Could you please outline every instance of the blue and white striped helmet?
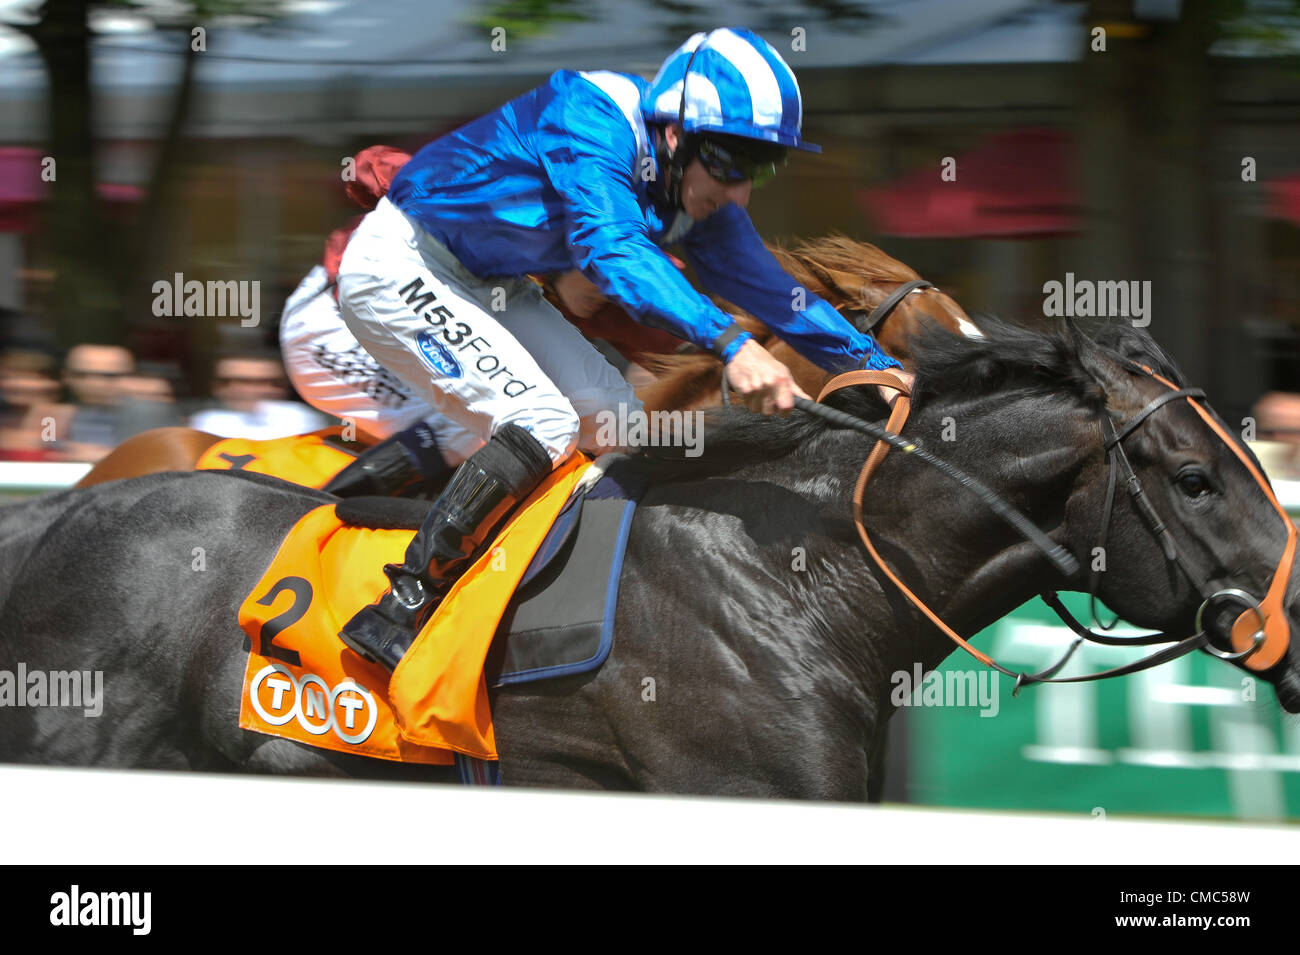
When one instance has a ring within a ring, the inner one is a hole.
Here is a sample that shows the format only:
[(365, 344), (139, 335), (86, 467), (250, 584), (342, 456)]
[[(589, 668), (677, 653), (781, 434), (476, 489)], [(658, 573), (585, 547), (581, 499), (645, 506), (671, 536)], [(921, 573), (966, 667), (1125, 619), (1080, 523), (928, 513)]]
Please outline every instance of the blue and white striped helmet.
[[(724, 28), (694, 35), (666, 60), (643, 97), (643, 112), (651, 121), (680, 122), (687, 133), (716, 132), (775, 143), (820, 154), (821, 148), (801, 138), (802, 98), (794, 74), (776, 50), (755, 33), (742, 29)], [(684, 79), (686, 92), (684, 103), (682, 94)]]

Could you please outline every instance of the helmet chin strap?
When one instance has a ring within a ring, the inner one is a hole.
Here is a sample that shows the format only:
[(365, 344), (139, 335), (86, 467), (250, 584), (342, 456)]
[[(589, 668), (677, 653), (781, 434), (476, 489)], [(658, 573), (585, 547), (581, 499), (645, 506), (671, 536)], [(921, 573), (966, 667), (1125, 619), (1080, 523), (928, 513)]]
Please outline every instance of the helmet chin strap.
[(675, 210), (684, 211), (682, 192), (682, 183), (686, 168), (698, 151), (698, 137), (683, 132), (680, 136), (676, 148), (670, 150), (667, 144), (666, 126), (658, 136), (656, 151), (660, 168), (665, 170), (664, 196), (668, 204)]
[(665, 185), (665, 195), (672, 207), (680, 211), (685, 211), (682, 199), (682, 182), (686, 168), (698, 152), (698, 137), (686, 131), (687, 83), (696, 57), (716, 30), (711, 30), (704, 36), (688, 58), (683, 74), (678, 113), (677, 126), (680, 131), (678, 143), (675, 149), (668, 151), (667, 141), (667, 125), (663, 128), (659, 144), (661, 168), (667, 168), (667, 181)]

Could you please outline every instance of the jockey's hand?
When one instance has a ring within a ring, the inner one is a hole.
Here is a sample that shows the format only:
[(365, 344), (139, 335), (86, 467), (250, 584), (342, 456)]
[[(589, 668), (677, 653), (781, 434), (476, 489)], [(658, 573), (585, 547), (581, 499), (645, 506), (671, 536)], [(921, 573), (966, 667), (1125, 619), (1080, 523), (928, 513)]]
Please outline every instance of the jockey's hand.
[(752, 339), (744, 343), (726, 366), (725, 374), (732, 388), (741, 395), (749, 409), (766, 413), (787, 412), (794, 407), (794, 396), (810, 398), (795, 382), (788, 368)]
[(559, 299), (572, 314), (582, 319), (591, 318), (609, 300), (596, 285), (588, 280), (580, 270), (575, 269), (554, 275), (552, 286)]
[[(878, 388), (887, 405), (892, 408), (894, 398), (901, 394), (897, 389), (883, 385), (879, 385)], [(894, 369), (894, 374), (905, 382), (910, 390), (914, 384), (915, 378), (913, 374), (898, 369)]]

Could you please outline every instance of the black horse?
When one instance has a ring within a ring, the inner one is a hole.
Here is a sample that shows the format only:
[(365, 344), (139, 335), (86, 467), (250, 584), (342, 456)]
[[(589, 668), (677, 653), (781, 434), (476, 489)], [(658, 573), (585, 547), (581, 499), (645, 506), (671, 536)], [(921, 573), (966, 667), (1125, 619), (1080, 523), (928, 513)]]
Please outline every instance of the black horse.
[[(610, 659), (594, 674), (500, 690), (493, 698), (503, 780), (514, 785), (863, 800), (884, 735), (894, 672), (934, 668), (954, 649), (868, 560), (851, 520), (851, 491), (872, 439), (797, 413), (780, 420), (731, 408), (713, 424), (700, 459), (640, 458), (650, 485), (634, 520)], [(67, 709), (0, 708), (0, 761), (434, 778), (446, 773), (315, 750), (241, 730), (236, 724), (245, 658), (235, 612), (295, 520), (329, 496), (269, 479), (218, 472), (154, 475), (51, 496), (0, 510), (0, 669), (102, 670), (106, 692), (102, 717)], [(980, 341), (933, 332), (919, 343), (916, 400), (906, 433), (997, 490), (1088, 567), (1100, 535), (1106, 467), (1099, 417), (1126, 422), (1164, 389), (1120, 360), (1135, 357), (1177, 380), (1178, 372), (1146, 334), (1118, 326), (1097, 341), (986, 322)], [(1062, 580), (1038, 551), (945, 478), (906, 455), (892, 453), (869, 487), (863, 512), (882, 556), (960, 635), (972, 635), (1044, 589), (1083, 589), (1084, 579)], [(1229, 447), (1181, 400), (1165, 405), (1123, 441), (1129, 457), (1187, 562), (1213, 585), (1264, 594), (1285, 542), (1285, 526)], [(1201, 597), (1163, 552), (1125, 494), (1118, 496), (1099, 595), (1130, 622), (1190, 634)], [(1293, 647), (1265, 676), (1289, 712), (1300, 711), (1300, 649)], [(856, 388), (830, 399), (843, 410), (876, 421), (884, 410), (873, 388)], [(1298, 574), (1293, 570), (1287, 589), (1288, 620), (1297, 627)]]

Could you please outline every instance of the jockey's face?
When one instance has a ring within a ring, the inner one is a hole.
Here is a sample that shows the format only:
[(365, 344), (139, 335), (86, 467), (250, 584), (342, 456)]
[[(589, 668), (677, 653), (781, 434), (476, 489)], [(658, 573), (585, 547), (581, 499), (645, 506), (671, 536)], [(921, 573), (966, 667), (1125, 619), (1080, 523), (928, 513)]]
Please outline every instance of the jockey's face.
[[(697, 221), (705, 219), (727, 204), (734, 203), (745, 209), (752, 190), (752, 181), (746, 180), (731, 184), (721, 182), (709, 174), (698, 159), (692, 160), (684, 172), (681, 187), (682, 208), (690, 218)], [(666, 142), (670, 150), (675, 150), (680, 140), (680, 131), (676, 124), (669, 124), (664, 132)]]

